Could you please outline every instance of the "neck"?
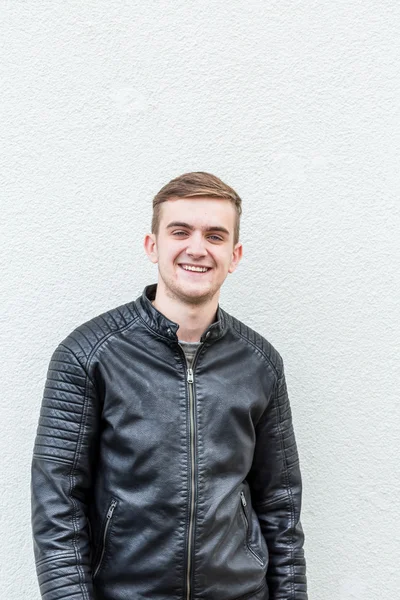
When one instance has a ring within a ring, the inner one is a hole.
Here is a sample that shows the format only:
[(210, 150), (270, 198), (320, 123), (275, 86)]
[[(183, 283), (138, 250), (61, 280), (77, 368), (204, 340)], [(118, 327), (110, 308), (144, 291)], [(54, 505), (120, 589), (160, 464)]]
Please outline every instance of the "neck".
[(168, 295), (158, 283), (155, 300), (153, 302), (154, 307), (166, 317), (172, 321), (179, 324), (179, 328), (177, 332), (178, 339), (189, 342), (198, 342), (204, 332), (215, 320), (218, 307), (219, 295), (219, 290), (214, 296), (203, 303), (199, 304), (188, 303), (177, 297)]

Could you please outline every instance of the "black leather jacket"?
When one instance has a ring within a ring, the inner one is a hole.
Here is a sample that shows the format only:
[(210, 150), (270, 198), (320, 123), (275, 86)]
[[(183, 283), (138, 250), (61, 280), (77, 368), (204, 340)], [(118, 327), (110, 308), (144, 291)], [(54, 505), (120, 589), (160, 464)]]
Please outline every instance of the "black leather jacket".
[(303, 535), (300, 522), (301, 477), (281, 356), (264, 338), (218, 307), (217, 319), (204, 333), (191, 370), (187, 368), (185, 356), (176, 336), (178, 326), (152, 307), (156, 286), (152, 284), (136, 301), (116, 308), (80, 326), (59, 345), (50, 361), (32, 462), (32, 519), (36, 565), (42, 597), (46, 600), (202, 600), (307, 600)]

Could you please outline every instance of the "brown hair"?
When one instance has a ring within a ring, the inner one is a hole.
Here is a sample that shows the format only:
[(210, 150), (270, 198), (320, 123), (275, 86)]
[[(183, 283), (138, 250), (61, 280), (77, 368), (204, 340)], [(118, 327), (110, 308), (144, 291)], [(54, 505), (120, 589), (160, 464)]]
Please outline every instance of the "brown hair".
[(158, 234), (160, 218), (160, 209), (162, 203), (173, 197), (183, 198), (186, 197), (190, 198), (200, 196), (205, 196), (226, 199), (230, 200), (234, 206), (236, 211), (236, 218), (234, 234), (234, 244), (238, 243), (239, 237), (240, 217), (242, 212), (241, 199), (235, 191), (217, 177), (207, 172), (189, 172), (173, 179), (163, 187), (156, 195), (153, 200), (153, 212), (151, 228), (152, 233)]

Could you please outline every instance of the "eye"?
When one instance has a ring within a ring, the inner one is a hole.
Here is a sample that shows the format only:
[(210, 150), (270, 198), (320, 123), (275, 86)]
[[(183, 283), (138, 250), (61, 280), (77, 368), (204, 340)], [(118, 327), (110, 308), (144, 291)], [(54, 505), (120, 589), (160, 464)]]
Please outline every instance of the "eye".
[(211, 238), (212, 240), (213, 241), (223, 241), (223, 238), (217, 235), (212, 235), (208, 236), (210, 240)]
[(178, 230), (180, 231), (175, 231), (171, 234), (174, 236), (177, 236), (186, 235), (186, 232), (182, 230)]

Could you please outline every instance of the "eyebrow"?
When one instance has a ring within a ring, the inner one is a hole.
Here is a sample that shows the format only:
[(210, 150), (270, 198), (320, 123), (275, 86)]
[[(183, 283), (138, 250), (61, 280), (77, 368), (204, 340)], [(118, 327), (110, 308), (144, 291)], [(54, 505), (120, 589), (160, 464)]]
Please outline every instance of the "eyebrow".
[[(194, 231), (195, 228), (191, 225), (187, 223), (178, 221), (173, 221), (167, 225), (167, 229), (174, 227), (183, 227), (188, 229), (192, 231)], [(211, 226), (207, 225), (202, 228), (203, 231), (216, 231), (224, 233), (228, 235), (229, 236), (230, 234), (229, 229), (228, 231), (225, 227), (219, 226)]]

